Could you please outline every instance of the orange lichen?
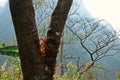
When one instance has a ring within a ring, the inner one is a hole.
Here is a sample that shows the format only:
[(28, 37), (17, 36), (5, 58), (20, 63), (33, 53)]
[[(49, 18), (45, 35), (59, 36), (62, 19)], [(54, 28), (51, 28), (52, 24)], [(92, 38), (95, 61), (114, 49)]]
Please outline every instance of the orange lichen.
[[(40, 52), (43, 54), (48, 54), (49, 56), (49, 54), (53, 56), (57, 54), (58, 53), (58, 49), (57, 52), (55, 48), (54, 50), (54, 48), (49, 46), (46, 44), (47, 38), (45, 35), (44, 37), (36, 39), (38, 41), (39, 41), (38, 47), (39, 45), (40, 49)], [(59, 44), (58, 43), (58, 45), (59, 45)]]
[(43, 54), (45, 54), (46, 50), (45, 52), (46, 48), (46, 36), (45, 36), (41, 38), (39, 38), (39, 40), (40, 52)]
[[(58, 44), (56, 44), (56, 45), (54, 44), (52, 45), (52, 44), (47, 44), (47, 37), (45, 36), (41, 38), (36, 39), (39, 42), (39, 44), (37, 43), (38, 46), (39, 46), (39, 50), (41, 55), (44, 55), (44, 64), (45, 64), (46, 68), (45, 68), (47, 72), (47, 69), (49, 69), (48, 71), (51, 70), (53, 74), (52, 75), (53, 75), (56, 69), (56, 57), (57, 57), (57, 53), (58, 53), (58, 47), (59, 47), (60, 42), (57, 42)], [(55, 45), (54, 47), (53, 45)]]

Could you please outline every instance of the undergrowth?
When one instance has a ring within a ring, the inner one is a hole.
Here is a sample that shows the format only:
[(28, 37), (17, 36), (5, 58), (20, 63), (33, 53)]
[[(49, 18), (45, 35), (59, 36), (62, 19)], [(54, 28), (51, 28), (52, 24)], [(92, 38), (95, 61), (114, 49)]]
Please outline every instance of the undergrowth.
[[(1, 66), (0, 73), (0, 80), (22, 80), (23, 78), (22, 79), (22, 74), (20, 64), (19, 58), (17, 57), (10, 57), (10, 58), (5, 61), (7, 62), (3, 62), (5, 63)], [(86, 78), (84, 79), (82, 74), (81, 76), (78, 70), (77, 71), (77, 66), (76, 65), (72, 63), (68, 63), (67, 66), (67, 70), (61, 77), (60, 75), (57, 71), (54, 76), (54, 80), (98, 80), (96, 79), (93, 77), (92, 78), (93, 74), (91, 72), (86, 73), (88, 74), (89, 73), (89, 77), (88, 75), (84, 77)], [(120, 72), (118, 72), (117, 75), (118, 79), (116, 80), (120, 80)], [(8, 65), (9, 63), (9, 67), (7, 67)]]
[[(22, 80), (23, 78), (22, 79), (22, 74), (20, 64), (18, 56), (17, 58), (10, 57), (10, 58), (6, 60), (6, 63), (5, 61), (1, 67), (0, 72), (0, 80)], [(77, 72), (77, 68), (75, 64), (69, 63), (67, 66), (67, 72), (64, 73), (64, 75), (60, 76), (57, 72), (54, 76), (54, 80), (79, 80), (80, 76), (79, 72)], [(7, 64), (10, 64), (8, 68), (7, 65)]]
[[(11, 57), (5, 61), (1, 67), (0, 72), (0, 80), (22, 80), (22, 74), (19, 62), (19, 59), (17, 58), (13, 58)], [(8, 68), (8, 66), (9, 66), (9, 67)]]

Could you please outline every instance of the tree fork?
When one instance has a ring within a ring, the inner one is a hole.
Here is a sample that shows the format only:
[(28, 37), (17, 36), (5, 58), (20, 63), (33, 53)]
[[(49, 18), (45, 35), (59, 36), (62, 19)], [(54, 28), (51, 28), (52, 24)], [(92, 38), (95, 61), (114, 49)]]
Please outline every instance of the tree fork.
[(45, 51), (45, 56), (40, 55), (42, 54), (39, 49), (41, 48), (38, 46), (39, 42), (35, 39), (38, 38), (38, 34), (35, 19), (35, 15), (34, 8), (32, 4), (32, 0), (9, 0), (10, 8), (11, 13), (14, 26), (17, 39), (17, 41), (19, 49), (21, 64), (23, 75), (24, 80), (53, 80), (53, 76), (55, 72), (56, 63), (56, 59), (60, 42), (61, 35), (63, 31), (64, 27), (67, 17), (68, 14), (73, 0), (58, 0), (57, 6), (53, 12), (51, 20), (51, 25), (50, 23), (49, 29), (47, 33), (47, 39), (46, 43), (47, 47)]

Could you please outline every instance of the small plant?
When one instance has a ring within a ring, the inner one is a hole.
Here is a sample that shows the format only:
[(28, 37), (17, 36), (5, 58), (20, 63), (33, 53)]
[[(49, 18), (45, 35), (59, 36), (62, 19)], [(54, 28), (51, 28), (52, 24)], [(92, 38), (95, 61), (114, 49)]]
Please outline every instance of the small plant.
[(60, 76), (56, 74), (54, 76), (54, 80), (79, 80), (81, 76), (79, 72), (77, 70), (77, 66), (74, 64), (70, 62), (67, 66), (68, 71), (67, 69), (67, 71), (64, 75)]
[(8, 68), (4, 70), (0, 69), (0, 80), (22, 80), (22, 74), (20, 66), (19, 59), (14, 57), (10, 57), (7, 61), (7, 63), (8, 63), (12, 64), (8, 67), (6, 67)]

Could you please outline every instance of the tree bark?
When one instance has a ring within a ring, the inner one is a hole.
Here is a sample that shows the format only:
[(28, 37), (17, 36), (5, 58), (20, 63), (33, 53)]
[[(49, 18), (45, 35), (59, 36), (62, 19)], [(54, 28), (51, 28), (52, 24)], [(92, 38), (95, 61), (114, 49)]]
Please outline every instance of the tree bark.
[(67, 17), (68, 14), (72, 4), (73, 0), (58, 0), (57, 6), (56, 7), (52, 15), (51, 22), (51, 23), (48, 30), (47, 35), (47, 40), (46, 44), (48, 48), (47, 49), (45, 55), (46, 53), (45, 58), (45, 62), (47, 69), (47, 71), (46, 71), (48, 75), (48, 79), (53, 80), (53, 76), (55, 72), (56, 63), (56, 59), (58, 51), (59, 46), (60, 44), (60, 40), (65, 24)]
[(32, 4), (32, 0), (9, 0), (11, 14), (12, 16), (14, 27), (16, 33), (17, 41), (19, 49), (19, 53), (21, 62), (21, 64), (23, 75), (24, 80), (45, 80), (44, 77), (45, 74), (43, 73), (45, 72), (44, 69), (44, 64), (41, 57), (38, 45), (36, 45), (40, 43), (35, 40), (37, 37), (38, 39), (38, 35), (35, 19), (35, 15), (34, 8)]
[(58, 51), (59, 46), (60, 44), (60, 40), (64, 27), (67, 17), (69, 11), (73, 0), (58, 0), (57, 6), (54, 11), (52, 15), (51, 22), (49, 29), (47, 33), (47, 40), (46, 44), (47, 46), (46, 51), (44, 57), (42, 54), (39, 49), (41, 48), (38, 46), (39, 42), (35, 40), (38, 38), (38, 34), (36, 26), (35, 18), (35, 14), (33, 5), (32, 4), (32, 0), (9, 0), (10, 8), (11, 13), (14, 26), (17, 39), (18, 46), (19, 48), (19, 52), (21, 63), (21, 64), (23, 75), (24, 80), (53, 80), (53, 76), (55, 72), (56, 59)]

